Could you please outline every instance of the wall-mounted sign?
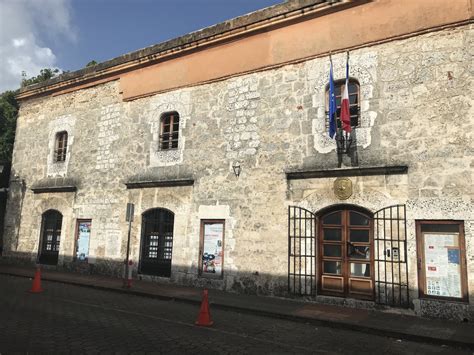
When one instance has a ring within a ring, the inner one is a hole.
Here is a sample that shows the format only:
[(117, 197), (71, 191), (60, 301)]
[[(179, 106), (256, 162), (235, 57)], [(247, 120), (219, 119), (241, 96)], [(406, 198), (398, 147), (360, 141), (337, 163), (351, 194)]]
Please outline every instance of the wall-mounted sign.
[(424, 233), (425, 280), (426, 282), (425, 289), (426, 295), (459, 298), (463, 297), (462, 288), (459, 236), (458, 233)]
[(221, 277), (223, 272), (223, 261), (224, 239), (224, 221), (201, 221), (201, 248), (200, 273), (202, 276)]
[(75, 256), (77, 261), (83, 262), (87, 262), (89, 257), (89, 247), (91, 228), (91, 220), (78, 220), (76, 234), (77, 238), (76, 245), (76, 254)]

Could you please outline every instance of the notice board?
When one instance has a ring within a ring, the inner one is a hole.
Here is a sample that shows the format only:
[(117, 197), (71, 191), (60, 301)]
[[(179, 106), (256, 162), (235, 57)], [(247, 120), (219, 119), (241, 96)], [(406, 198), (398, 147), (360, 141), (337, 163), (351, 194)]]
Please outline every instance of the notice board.
[(202, 221), (201, 230), (201, 263), (200, 272), (201, 276), (222, 277), (223, 273), (223, 261), (224, 239), (224, 221)]
[(444, 297), (463, 298), (462, 286), (461, 251), (459, 237), (459, 233), (443, 233), (423, 232), (425, 279), (425, 291), (426, 295)]
[(91, 229), (91, 220), (78, 220), (76, 234), (77, 238), (76, 245), (76, 261), (86, 262), (88, 261), (89, 253), (89, 248)]

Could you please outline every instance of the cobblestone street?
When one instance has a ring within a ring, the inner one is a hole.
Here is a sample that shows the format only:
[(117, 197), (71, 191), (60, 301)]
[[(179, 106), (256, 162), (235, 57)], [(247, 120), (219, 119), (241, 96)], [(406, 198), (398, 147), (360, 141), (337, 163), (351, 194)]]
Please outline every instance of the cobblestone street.
[(0, 275), (0, 354), (14, 351), (59, 353), (70, 352), (116, 352), (125, 353), (140, 352), (204, 354), (265, 353), (387, 353), (391, 354), (412, 353), (441, 353), (448, 354), (465, 353), (461, 350), (442, 346), (403, 341), (359, 332), (336, 329), (221, 310), (210, 309), (215, 323), (212, 328), (201, 328), (193, 325), (200, 308), (196, 306), (180, 302), (166, 301), (50, 282), (43, 282), (44, 293), (32, 294), (27, 292), (31, 286), (31, 279)]

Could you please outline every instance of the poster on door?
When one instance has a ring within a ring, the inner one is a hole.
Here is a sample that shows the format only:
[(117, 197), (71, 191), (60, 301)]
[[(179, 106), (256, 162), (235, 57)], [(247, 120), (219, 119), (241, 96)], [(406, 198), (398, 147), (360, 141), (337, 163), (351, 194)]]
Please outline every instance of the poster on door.
[(91, 221), (80, 221), (77, 226), (78, 229), (77, 232), (76, 260), (82, 262), (87, 262), (89, 255), (89, 247), (91, 228)]
[(449, 297), (462, 298), (461, 270), (460, 259), (459, 234), (455, 233), (445, 234), (441, 233), (424, 233), (425, 272), (426, 280), (426, 294), (432, 296)]
[(201, 274), (203, 275), (220, 277), (222, 276), (223, 246), (223, 239), (224, 223), (205, 223), (204, 226), (203, 245), (202, 252), (202, 265)]

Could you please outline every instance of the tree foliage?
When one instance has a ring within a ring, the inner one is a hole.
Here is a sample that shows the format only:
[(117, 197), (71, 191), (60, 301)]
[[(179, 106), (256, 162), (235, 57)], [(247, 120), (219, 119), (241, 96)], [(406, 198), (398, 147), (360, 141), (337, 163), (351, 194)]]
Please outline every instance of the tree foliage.
[[(0, 161), (5, 162), (11, 162), (16, 126), (16, 122), (18, 114), (19, 106), (16, 96), (19, 91), (6, 91), (0, 94)], [(21, 87), (24, 87), (33, 84), (42, 82), (61, 74), (60, 69), (43, 68), (37, 76), (27, 78), (25, 72), (22, 73), (22, 80)]]
[(15, 97), (18, 91), (6, 91), (0, 95), (0, 161), (10, 162), (12, 153), (15, 134), (17, 113), (18, 114), (19, 105)]
[(98, 62), (94, 60), (91, 61), (86, 64), (86, 67), (94, 66), (98, 64)]
[(61, 71), (58, 69), (45, 68), (40, 70), (40, 74), (36, 76), (29, 78), (26, 77), (26, 72), (22, 72), (22, 78), (21, 87), (26, 87), (26, 86), (42, 82), (48, 80), (57, 76), (61, 74)]

